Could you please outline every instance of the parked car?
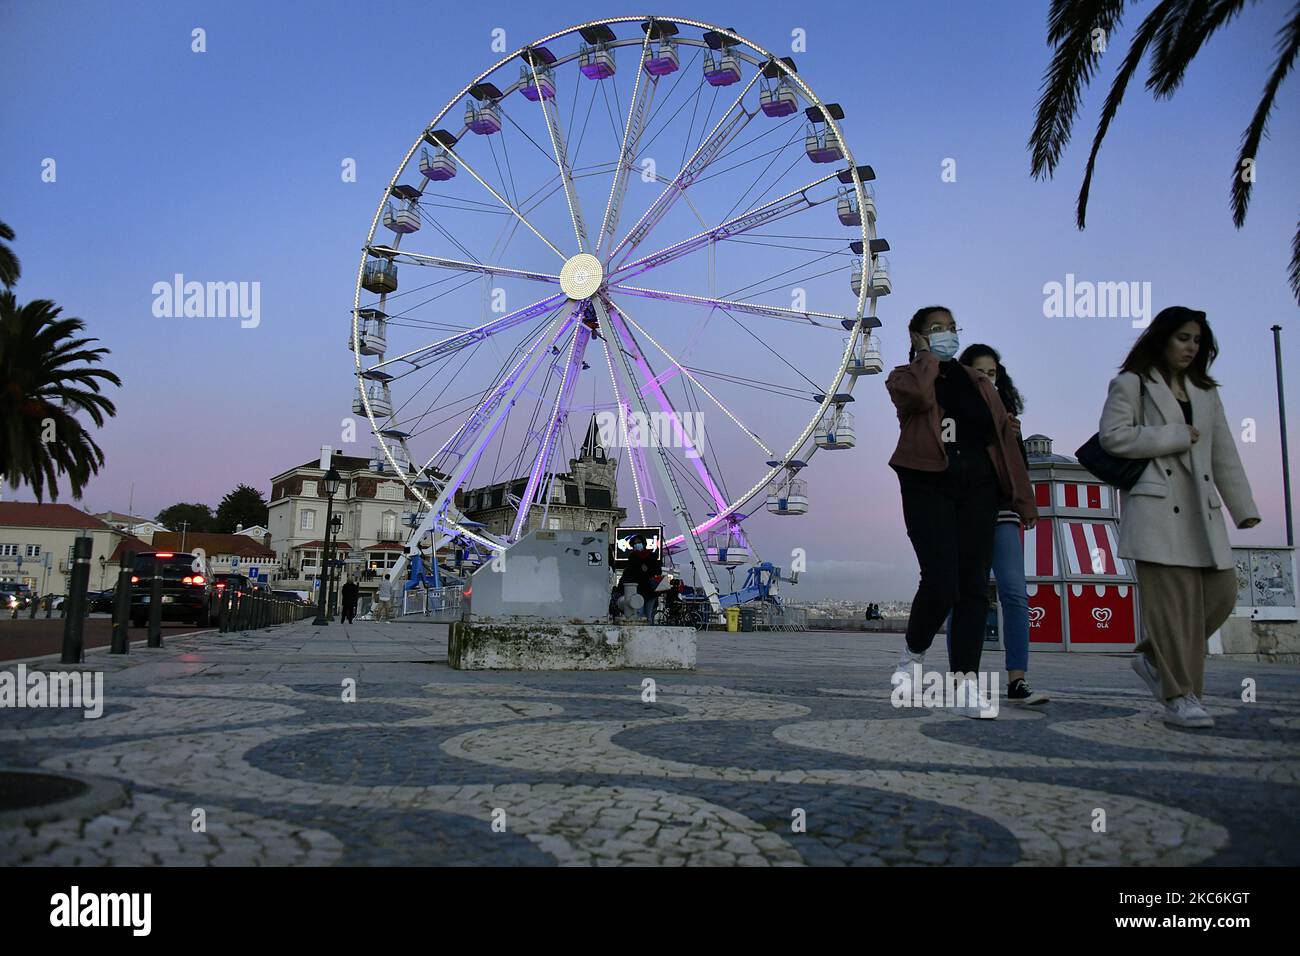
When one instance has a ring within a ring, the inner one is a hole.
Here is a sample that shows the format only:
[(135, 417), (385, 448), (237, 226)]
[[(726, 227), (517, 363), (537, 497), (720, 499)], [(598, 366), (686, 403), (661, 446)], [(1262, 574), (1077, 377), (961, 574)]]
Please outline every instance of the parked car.
[(215, 574), (215, 586), (218, 592), (218, 601), (225, 597), (224, 591), (228, 588), (232, 588), (236, 597), (241, 597), (251, 591), (250, 580), (246, 575), (236, 572), (228, 572)]
[(163, 621), (182, 621), (203, 627), (216, 622), (218, 613), (218, 592), (206, 560), (192, 553), (174, 552), (145, 552), (137, 554), (131, 582), (131, 624), (140, 628), (148, 623), (156, 558), (161, 567), (161, 617)]
[(115, 587), (97, 592), (88, 592), (86, 598), (88, 613), (105, 613), (112, 614), (114, 610), (114, 603)]
[(29, 607), (33, 598), (30, 586), (15, 582), (0, 582), (0, 610), (11, 612), (16, 608), (22, 610)]
[(301, 606), (309, 606), (309, 602), (301, 595), (297, 592), (292, 590), (278, 590), (272, 590), (272, 595), (278, 599), (290, 601)]

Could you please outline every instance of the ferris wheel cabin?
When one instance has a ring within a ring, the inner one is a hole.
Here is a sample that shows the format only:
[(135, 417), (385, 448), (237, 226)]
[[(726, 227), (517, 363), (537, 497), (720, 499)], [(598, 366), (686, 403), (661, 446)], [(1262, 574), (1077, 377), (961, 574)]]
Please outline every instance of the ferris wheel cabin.
[(552, 66), (557, 58), (544, 45), (526, 49), (520, 55), (525, 62), (520, 71), (520, 78), (522, 83), (521, 92), (524, 97), (533, 102), (554, 99), (556, 88)]
[(613, 49), (608, 45), (616, 39), (614, 32), (606, 25), (600, 24), (583, 28), (579, 31), (585, 43), (579, 49), (579, 67), (583, 75), (594, 80), (602, 80), (615, 75), (616, 69)]
[(435, 152), (431, 154), (427, 149), (422, 149), (419, 164), (420, 172), (429, 180), (435, 182), (448, 180), (454, 177), (457, 171), (455, 163), (448, 149), (456, 143), (456, 137), (444, 130), (425, 131), (424, 140), (435, 147)]
[(679, 68), (679, 55), (676, 43), (673, 39), (679, 32), (676, 25), (668, 21), (654, 20), (642, 24), (642, 28), (647, 34), (649, 39), (643, 64), (645, 71), (652, 76), (659, 77), (676, 72)]
[(859, 240), (850, 243), (850, 249), (860, 259), (850, 270), (851, 287), (855, 296), (861, 296), (863, 270), (869, 273), (868, 297), (873, 298), (889, 295), (892, 290), (888, 267), (888, 261), (881, 253), (889, 250), (889, 245), (886, 240), (878, 238), (870, 240), (869, 251), (869, 259), (865, 256), (863, 243)]
[[(854, 416), (844, 407), (855, 400), (850, 393), (838, 393), (832, 397), (832, 406), (824, 412), (814, 431), (814, 440), (817, 447), (829, 450), (847, 449), (855, 446)], [(817, 395), (814, 400), (820, 402), (825, 400), (825, 395)]]
[(805, 137), (805, 150), (809, 158), (815, 163), (825, 163), (836, 162), (842, 159), (844, 154), (839, 138), (827, 121), (827, 114), (836, 121), (844, 119), (844, 111), (837, 103), (826, 104), (825, 111), (819, 106), (810, 106), (804, 111), (809, 120)]
[(373, 248), (369, 251), (372, 257), (364, 264), (362, 278), (362, 287), (372, 293), (381, 295), (394, 292), (398, 289), (397, 268), (392, 258), (396, 250), (387, 250), (387, 255)]
[[(767, 509), (769, 513), (780, 515), (797, 515), (807, 513), (809, 504), (806, 479), (797, 477), (798, 472), (807, 465), (804, 461), (793, 460), (784, 464), (787, 470), (785, 475), (779, 479), (769, 492), (767, 499)], [(782, 465), (780, 461), (769, 461), (768, 466), (775, 467)]]
[[(358, 336), (361, 355), (382, 355), (387, 350), (387, 314), (375, 309), (362, 309), (357, 312), (359, 329)], [(354, 346), (353, 335), (348, 335), (348, 347), (351, 351)]]
[(865, 374), (880, 374), (883, 370), (883, 363), (879, 348), (879, 339), (867, 330), (857, 338), (852, 356), (846, 368), (846, 374), (854, 376)]
[(706, 546), (706, 560), (714, 564), (729, 567), (734, 567), (746, 564), (753, 559), (752, 549), (745, 540), (737, 523), (729, 520), (724, 528), (716, 528), (709, 533)]
[(730, 48), (735, 45), (736, 41), (716, 31), (708, 31), (702, 35), (708, 47), (704, 52), (703, 61), (703, 76), (710, 85), (717, 87), (727, 86), (738, 82), (742, 75), (739, 59), (732, 53)]
[(411, 185), (394, 185), (391, 192), (392, 197), (386, 207), (384, 218), (384, 225), (397, 235), (417, 232), (421, 225), (419, 206), (420, 192)]
[(465, 125), (473, 132), (480, 135), (490, 135), (500, 132), (502, 125), (498, 101), (502, 98), (502, 93), (493, 83), (476, 83), (469, 91), (472, 99), (468, 100), (464, 117)]
[[(760, 83), (760, 108), (766, 116), (778, 118), (794, 114), (798, 109), (798, 98), (793, 84), (786, 73), (772, 60), (763, 67)], [(783, 57), (780, 62), (785, 64), (791, 72), (797, 72), (793, 58)]]

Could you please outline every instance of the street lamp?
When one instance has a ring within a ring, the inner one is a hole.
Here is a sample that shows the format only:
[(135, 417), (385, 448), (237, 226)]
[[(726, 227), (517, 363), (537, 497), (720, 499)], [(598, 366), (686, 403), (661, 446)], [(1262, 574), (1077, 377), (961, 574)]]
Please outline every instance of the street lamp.
[(337, 570), (340, 562), (337, 557), (338, 551), (338, 539), (343, 526), (343, 515), (334, 515), (329, 523), (332, 534), (331, 538), (333, 545), (328, 579), (330, 586), (328, 602), (328, 617), (332, 620), (337, 610), (337, 583), (338, 575)]
[(330, 528), (333, 519), (332, 512), (333, 497), (337, 491), (341, 481), (341, 475), (331, 466), (323, 478), (328, 497), (326, 527), (321, 570), (321, 588), (319, 594), (317, 615), (313, 622), (314, 625), (325, 625), (329, 623), (326, 614), (326, 606), (329, 570), (330, 548)]

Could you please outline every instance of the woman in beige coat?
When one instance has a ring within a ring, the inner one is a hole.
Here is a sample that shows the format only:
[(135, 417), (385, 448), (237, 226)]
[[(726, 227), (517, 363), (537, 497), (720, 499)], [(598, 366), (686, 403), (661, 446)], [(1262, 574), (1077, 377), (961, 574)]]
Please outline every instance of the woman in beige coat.
[(1201, 703), (1207, 638), (1227, 619), (1236, 601), (1237, 581), (1223, 513), (1225, 503), (1239, 529), (1253, 527), (1260, 518), (1209, 367), (1219, 353), (1204, 312), (1174, 306), (1161, 311), (1133, 347), (1111, 385), (1098, 430), (1102, 449), (1119, 457), (1151, 460), (1135, 485), (1121, 496), (1119, 555), (1135, 562), (1141, 608), (1142, 638), (1132, 665), (1165, 708), (1165, 722), (1184, 727), (1211, 727), (1214, 722)]

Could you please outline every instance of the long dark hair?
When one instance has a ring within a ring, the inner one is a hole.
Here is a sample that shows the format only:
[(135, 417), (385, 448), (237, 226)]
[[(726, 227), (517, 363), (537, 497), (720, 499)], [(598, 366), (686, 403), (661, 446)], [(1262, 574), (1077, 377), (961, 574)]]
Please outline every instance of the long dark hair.
[(999, 353), (989, 345), (976, 343), (965, 348), (958, 359), (963, 366), (971, 367), (976, 359), (983, 357), (993, 358), (996, 366), (996, 376), (995, 387), (1008, 413), (1017, 417), (1023, 412), (1024, 400), (1002, 362)]
[(1188, 322), (1198, 323), (1201, 335), (1200, 349), (1186, 372), (1187, 378), (1200, 388), (1217, 387), (1219, 383), (1209, 374), (1209, 367), (1218, 356), (1218, 347), (1207, 320), (1206, 313), (1181, 306), (1170, 306), (1160, 311), (1134, 344), (1120, 368), (1121, 372), (1134, 372), (1144, 379), (1153, 368), (1160, 371), (1165, 380), (1169, 381), (1169, 371), (1165, 359), (1165, 351), (1168, 341), (1179, 328)]
[[(955, 316), (949, 308), (939, 305), (930, 305), (917, 310), (909, 322), (908, 326), (909, 332), (921, 334), (921, 328), (930, 315), (940, 311), (948, 313), (955, 321)], [(909, 363), (914, 360), (916, 353), (914, 348), (909, 348)]]

